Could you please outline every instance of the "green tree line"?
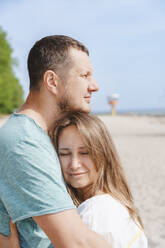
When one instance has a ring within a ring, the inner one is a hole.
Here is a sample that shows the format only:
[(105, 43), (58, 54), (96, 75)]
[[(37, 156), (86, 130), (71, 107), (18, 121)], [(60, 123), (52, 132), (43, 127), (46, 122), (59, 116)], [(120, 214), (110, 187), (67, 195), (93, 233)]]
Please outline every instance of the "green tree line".
[(0, 114), (9, 114), (13, 112), (13, 110), (18, 108), (23, 102), (23, 91), (21, 86), (19, 83), (19, 81), (14, 74), (13, 67), (15, 63), (13, 58), (12, 57), (12, 49), (8, 41), (7, 40), (7, 36), (6, 32), (3, 31), (1, 27), (0, 28)]

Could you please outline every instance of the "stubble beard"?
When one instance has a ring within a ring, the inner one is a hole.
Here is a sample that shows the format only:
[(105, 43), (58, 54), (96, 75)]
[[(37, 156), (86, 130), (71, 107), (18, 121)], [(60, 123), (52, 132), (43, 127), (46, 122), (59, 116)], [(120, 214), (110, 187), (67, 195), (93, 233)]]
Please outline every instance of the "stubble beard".
[(63, 99), (63, 100), (60, 101), (58, 105), (60, 110), (60, 112), (64, 112), (69, 111), (71, 110), (69, 106), (68, 96), (67, 98), (66, 95)]
[(78, 112), (89, 113), (90, 111), (90, 107), (88, 110), (82, 109), (81, 104), (80, 102), (76, 107), (76, 102), (75, 102), (73, 97), (69, 94), (68, 93), (68, 89), (66, 84), (63, 86), (65, 87), (64, 90), (63, 95), (59, 101), (58, 104), (59, 112), (66, 112), (73, 111)]
[(68, 96), (67, 91), (68, 90), (65, 90), (62, 98), (59, 102), (58, 105), (60, 113), (61, 112), (66, 112), (75, 110), (73, 102), (73, 100)]
[(73, 99), (71, 99), (65, 92), (63, 99), (60, 100), (58, 104), (59, 110), (61, 112), (67, 112), (72, 111), (79, 112), (88, 113), (90, 112), (90, 108), (89, 110), (84, 110), (81, 108), (77, 106), (77, 109), (73, 101)]

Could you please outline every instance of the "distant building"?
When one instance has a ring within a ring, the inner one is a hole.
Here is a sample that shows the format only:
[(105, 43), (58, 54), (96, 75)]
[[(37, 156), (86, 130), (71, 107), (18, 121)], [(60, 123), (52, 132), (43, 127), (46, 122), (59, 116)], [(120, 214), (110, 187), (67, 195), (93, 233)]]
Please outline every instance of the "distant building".
[(111, 106), (111, 114), (114, 115), (116, 114), (116, 106), (119, 100), (119, 94), (112, 94), (108, 96), (108, 102)]

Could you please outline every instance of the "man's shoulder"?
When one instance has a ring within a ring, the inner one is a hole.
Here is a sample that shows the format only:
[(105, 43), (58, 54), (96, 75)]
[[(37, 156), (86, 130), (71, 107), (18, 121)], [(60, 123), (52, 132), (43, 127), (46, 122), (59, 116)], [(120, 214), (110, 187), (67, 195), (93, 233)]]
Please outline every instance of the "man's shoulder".
[(7, 137), (11, 135), (11, 134), (15, 134), (19, 135), (20, 132), (20, 134), (26, 130), (26, 118), (21, 117), (23, 118), (16, 117), (16, 115), (12, 114), (9, 118), (5, 123), (0, 129), (0, 136), (3, 137)]
[(40, 139), (44, 137), (45, 137), (46, 140), (49, 139), (42, 129), (35, 123), (33, 119), (32, 119), (27, 116), (20, 114), (13, 114), (0, 129), (0, 139), (3, 144), (3, 140), (6, 143), (14, 143), (16, 146), (17, 142), (28, 139), (28, 138), (32, 140)]
[(9, 151), (12, 146), (15, 146), (22, 135), (25, 131), (24, 125), (22, 121), (19, 122), (12, 114), (10, 117), (0, 129), (0, 153), (4, 151)]
[(0, 130), (0, 153), (5, 160), (10, 156), (10, 157), (15, 153), (19, 153), (23, 154), (25, 150), (26, 155), (31, 152), (36, 152), (37, 149), (38, 153), (42, 154), (42, 150), (44, 149), (44, 153), (54, 153), (54, 149), (51, 142), (49, 137), (34, 121), (34, 120), (26, 116), (17, 114), (13, 114), (3, 126)]

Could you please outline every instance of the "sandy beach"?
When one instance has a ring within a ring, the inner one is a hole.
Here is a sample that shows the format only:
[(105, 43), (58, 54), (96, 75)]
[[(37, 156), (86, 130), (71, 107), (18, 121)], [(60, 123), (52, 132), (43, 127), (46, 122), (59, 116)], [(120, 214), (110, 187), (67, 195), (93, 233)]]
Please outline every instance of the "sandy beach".
[(123, 164), (128, 181), (131, 187), (134, 197), (136, 205), (139, 209), (144, 225), (146, 234), (149, 241), (149, 248), (165, 248), (165, 235), (164, 231), (165, 225), (165, 195), (164, 191), (165, 187), (165, 166), (164, 168), (165, 161), (165, 117), (143, 116), (99, 116), (106, 124), (110, 130), (120, 156), (122, 164)]
[[(139, 209), (144, 225), (146, 234), (148, 238), (150, 248), (165, 248), (165, 235), (164, 231), (165, 225), (165, 195), (164, 191), (165, 187), (165, 145), (165, 117), (149, 116), (138, 116), (134, 115), (112, 116), (103, 115), (99, 116), (105, 123), (110, 130), (120, 156), (127, 177), (133, 193), (136, 205)], [(0, 117), (0, 127), (5, 122), (7, 117), (4, 118)]]

